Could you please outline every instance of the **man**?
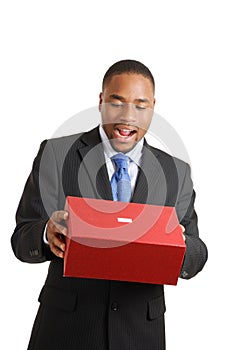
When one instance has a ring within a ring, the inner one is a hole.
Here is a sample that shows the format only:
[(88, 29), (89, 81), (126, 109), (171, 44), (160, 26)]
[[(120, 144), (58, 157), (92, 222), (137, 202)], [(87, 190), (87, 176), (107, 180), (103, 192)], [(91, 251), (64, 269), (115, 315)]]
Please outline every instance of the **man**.
[(127, 156), (130, 191), (128, 201), (160, 205), (174, 206), (184, 231), (183, 236), (186, 243), (186, 252), (180, 277), (189, 279), (201, 271), (207, 259), (207, 248), (198, 235), (197, 218), (194, 208), (195, 193), (192, 184), (189, 167), (186, 163), (148, 145), (144, 139), (144, 135), (149, 128), (155, 103), (154, 92), (154, 79), (148, 68), (138, 61), (125, 60), (116, 63), (108, 69), (103, 80), (102, 92), (99, 98), (99, 107), (102, 119), (102, 125), (90, 131), (76, 135), (44, 141), (34, 162), (32, 171), (26, 184), (17, 212), (17, 225), (12, 238), (12, 245), (15, 255), (22, 261), (33, 263), (51, 260), (47, 279), (39, 297), (40, 306), (35, 321), (28, 350), (73, 350), (77, 349), (94, 350), (117, 350), (121, 349), (148, 350), (164, 350), (165, 346), (164, 314), (165, 310), (164, 291), (162, 285), (80, 278), (71, 278), (63, 277), (63, 261), (65, 246), (67, 212), (63, 210), (66, 196), (77, 196), (113, 200), (118, 194), (112, 185), (117, 166), (113, 156), (119, 154)]

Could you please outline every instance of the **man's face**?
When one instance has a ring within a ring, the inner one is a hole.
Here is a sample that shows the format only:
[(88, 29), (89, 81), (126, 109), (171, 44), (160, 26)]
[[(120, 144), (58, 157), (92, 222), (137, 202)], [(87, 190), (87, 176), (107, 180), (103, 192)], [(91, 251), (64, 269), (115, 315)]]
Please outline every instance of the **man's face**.
[(139, 74), (127, 74), (114, 75), (106, 84), (103, 91), (100, 95), (99, 106), (101, 113), (103, 127), (112, 146), (117, 152), (125, 153), (131, 150), (144, 136), (150, 125), (152, 119), (154, 106), (155, 102), (152, 82), (147, 78)]

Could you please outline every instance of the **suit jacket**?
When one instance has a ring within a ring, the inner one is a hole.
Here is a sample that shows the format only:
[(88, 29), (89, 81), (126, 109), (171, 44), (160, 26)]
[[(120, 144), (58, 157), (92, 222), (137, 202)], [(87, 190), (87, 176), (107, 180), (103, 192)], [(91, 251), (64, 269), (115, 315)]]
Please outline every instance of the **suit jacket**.
[[(17, 224), (12, 237), (12, 246), (16, 257), (25, 262), (36, 263), (51, 260), (47, 277), (39, 297), (40, 306), (34, 324), (28, 350), (73, 350), (77, 349), (94, 350), (117, 350), (121, 349), (148, 350), (165, 350), (165, 334), (164, 323), (165, 303), (163, 285), (92, 279), (63, 277), (63, 260), (54, 256), (43, 240), (43, 231), (52, 211), (64, 209), (66, 195), (94, 198), (113, 199), (98, 128), (76, 135), (44, 141), (34, 162), (32, 171), (27, 181), (16, 215)], [(186, 245), (186, 252), (180, 277), (188, 279), (196, 275), (203, 267), (207, 259), (207, 248), (199, 237), (197, 225), (197, 218), (194, 208), (195, 194), (191, 180), (189, 167), (186, 163), (150, 146), (145, 141), (142, 165), (139, 171), (132, 202), (175, 206), (181, 225), (185, 225)]]

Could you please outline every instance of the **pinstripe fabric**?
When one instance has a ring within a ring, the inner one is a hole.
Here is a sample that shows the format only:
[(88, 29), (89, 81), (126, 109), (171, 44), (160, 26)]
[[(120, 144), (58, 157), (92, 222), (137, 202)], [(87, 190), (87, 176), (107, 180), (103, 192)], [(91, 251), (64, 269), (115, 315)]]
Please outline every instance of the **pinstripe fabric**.
[[(14, 253), (20, 260), (33, 263), (51, 260), (45, 284), (39, 296), (40, 307), (34, 324), (28, 350), (125, 350), (165, 350), (164, 314), (165, 306), (163, 286), (148, 284), (78, 278), (63, 278), (63, 261), (53, 255), (43, 241), (42, 237), (45, 224), (52, 211), (62, 209), (67, 195), (95, 198), (112, 199), (111, 188), (105, 164), (105, 160), (98, 130), (94, 129), (87, 133), (43, 142), (34, 163), (33, 168), (26, 185), (17, 212), (17, 224), (12, 237), (12, 245)], [(134, 202), (175, 206), (181, 222), (186, 228), (186, 241), (187, 249), (180, 277), (191, 278), (203, 268), (207, 258), (207, 249), (198, 234), (196, 214), (194, 210), (194, 193), (188, 167), (185, 163), (145, 144), (142, 163), (132, 200)]]

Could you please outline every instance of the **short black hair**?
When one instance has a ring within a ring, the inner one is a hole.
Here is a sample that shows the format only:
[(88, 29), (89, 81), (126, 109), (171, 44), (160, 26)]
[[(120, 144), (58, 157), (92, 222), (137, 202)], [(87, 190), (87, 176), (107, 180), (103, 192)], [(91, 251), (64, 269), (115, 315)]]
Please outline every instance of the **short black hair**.
[(115, 63), (108, 69), (104, 76), (102, 84), (102, 89), (104, 89), (106, 83), (115, 75), (126, 73), (128, 74), (132, 73), (139, 74), (147, 78), (151, 81), (153, 86), (153, 90), (155, 90), (155, 83), (154, 78), (150, 70), (142, 63), (138, 61), (129, 59), (125, 59), (127, 60), (122, 60)]

